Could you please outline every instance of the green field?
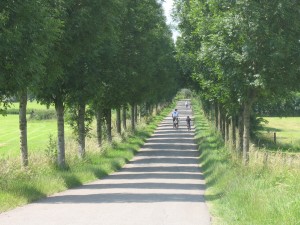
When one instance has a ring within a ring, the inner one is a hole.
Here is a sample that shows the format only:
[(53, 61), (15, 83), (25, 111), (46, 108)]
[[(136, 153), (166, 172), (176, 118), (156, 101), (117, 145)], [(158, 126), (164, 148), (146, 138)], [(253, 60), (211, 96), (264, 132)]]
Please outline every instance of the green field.
[[(0, 116), (0, 158), (14, 157), (20, 155), (19, 144), (19, 117), (18, 113), (19, 103), (14, 103), (9, 107), (7, 116)], [(31, 120), (29, 115), (27, 117), (27, 126), (28, 148), (29, 152), (43, 151), (46, 147), (49, 142), (50, 135), (55, 138), (57, 134), (57, 127), (55, 119), (43, 120)], [(33, 110), (35, 111), (46, 112), (55, 108), (52, 105), (49, 109), (44, 105), (39, 104), (35, 101), (27, 101), (27, 109), (28, 115)], [(65, 129), (66, 135), (70, 135), (72, 130), (66, 125)]]
[[(0, 116), (0, 158), (11, 156), (16, 156), (20, 154), (19, 145), (19, 119), (18, 115), (8, 115), (6, 116)], [(49, 142), (49, 136), (51, 135), (56, 138), (57, 133), (57, 129), (56, 120), (41, 120), (43, 121), (35, 120), (28, 120), (28, 128), (27, 132), (28, 140), (28, 147), (30, 152), (40, 151), (45, 149), (45, 147)], [(66, 135), (72, 134), (70, 128), (66, 127)]]
[[(269, 122), (265, 126), (264, 124), (264, 128), (260, 133), (259, 138), (265, 140), (267, 144), (268, 143), (267, 147), (269, 147), (273, 149), (276, 148), (281, 148), (284, 150), (294, 151), (298, 152), (300, 149), (300, 117), (265, 117), (263, 118)], [(274, 136), (274, 132), (276, 132), (276, 135), (277, 145), (273, 145)]]
[[(39, 104), (35, 101), (32, 102), (28, 101), (27, 106), (27, 133), (28, 149), (29, 153), (36, 152), (45, 151), (50, 140), (50, 136), (52, 136), (53, 140), (56, 141), (57, 131), (57, 126), (56, 119), (45, 119), (41, 120), (35, 119), (31, 119), (30, 112), (33, 110), (37, 115), (45, 114), (50, 111), (54, 111), (54, 107), (52, 105), (49, 109), (44, 105)], [(19, 103), (13, 103), (8, 110), (8, 114), (5, 116), (0, 115), (0, 159), (4, 158), (5, 159), (9, 157), (15, 157), (20, 155), (19, 132), (19, 118), (18, 111)], [(68, 140), (72, 135), (72, 131), (70, 127), (66, 121), (65, 124), (65, 136)], [(112, 114), (112, 119), (114, 120), (116, 114)], [(95, 123), (93, 123), (92, 127), (95, 131)]]

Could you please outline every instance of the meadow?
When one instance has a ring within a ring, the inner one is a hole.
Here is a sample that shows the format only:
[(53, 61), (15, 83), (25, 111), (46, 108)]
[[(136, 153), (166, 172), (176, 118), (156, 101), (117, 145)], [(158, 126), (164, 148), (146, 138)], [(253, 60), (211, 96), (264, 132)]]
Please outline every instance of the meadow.
[[(57, 126), (55, 118), (45, 119), (38, 119), (32, 118), (32, 112), (37, 115), (49, 115), (50, 113), (55, 115), (54, 107), (52, 105), (48, 108), (44, 105), (39, 104), (35, 101), (28, 101), (27, 106), (27, 128), (28, 146), (29, 152), (38, 152), (45, 151), (45, 148), (49, 142), (50, 138), (56, 138), (57, 134)], [(13, 103), (10, 107), (6, 116), (0, 116), (0, 158), (6, 158), (15, 157), (20, 155), (19, 144), (19, 128), (18, 103)], [(70, 137), (72, 133), (68, 125), (66, 123), (65, 129), (66, 137)]]
[[(0, 116), (0, 158), (13, 157), (19, 155), (19, 119), (18, 115), (8, 115), (6, 116)], [(57, 133), (57, 125), (55, 119), (51, 119), (49, 120), (28, 120), (27, 124), (28, 126), (28, 148), (30, 152), (43, 151), (49, 142), (50, 135), (56, 139)], [(71, 135), (71, 130), (67, 125), (65, 131), (67, 137)]]
[[(271, 150), (276, 150), (292, 152), (300, 152), (300, 117), (264, 117), (263, 119), (267, 121), (267, 122), (259, 132), (258, 135), (258, 139), (257, 144), (261, 147), (263, 146)], [(276, 132), (276, 145), (274, 142), (274, 132)]]

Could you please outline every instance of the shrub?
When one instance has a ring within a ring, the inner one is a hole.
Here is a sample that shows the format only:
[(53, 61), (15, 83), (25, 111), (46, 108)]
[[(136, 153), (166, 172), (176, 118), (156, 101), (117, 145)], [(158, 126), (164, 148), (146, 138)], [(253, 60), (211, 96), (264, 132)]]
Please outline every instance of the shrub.
[(38, 120), (45, 120), (54, 119), (56, 118), (56, 114), (55, 110), (49, 109), (47, 110), (30, 110), (26, 111), (31, 113), (30, 114), (29, 119)]

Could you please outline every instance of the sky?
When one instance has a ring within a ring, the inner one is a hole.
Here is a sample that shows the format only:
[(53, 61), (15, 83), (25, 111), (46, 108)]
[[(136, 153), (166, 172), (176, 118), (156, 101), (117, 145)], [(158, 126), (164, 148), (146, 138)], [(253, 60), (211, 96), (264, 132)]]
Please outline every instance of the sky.
[[(173, 4), (173, 0), (164, 0), (163, 6), (167, 20), (168, 25), (169, 24), (172, 24), (172, 27), (176, 26), (176, 25), (173, 20), (171, 16)], [(179, 36), (179, 32), (177, 31), (173, 28), (172, 30), (173, 34), (173, 38), (175, 42), (178, 36)]]

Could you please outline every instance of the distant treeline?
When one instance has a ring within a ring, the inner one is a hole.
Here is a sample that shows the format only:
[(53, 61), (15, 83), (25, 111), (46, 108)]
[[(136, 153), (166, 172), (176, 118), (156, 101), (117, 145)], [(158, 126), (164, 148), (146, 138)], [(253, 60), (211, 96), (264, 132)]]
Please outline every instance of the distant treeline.
[(285, 96), (281, 99), (277, 99), (268, 103), (269, 102), (259, 103), (258, 103), (255, 109), (255, 112), (260, 116), (270, 116), (283, 117), (281, 116), (290, 117), (299, 117), (300, 115), (300, 93), (291, 93), (291, 95), (289, 96)]

